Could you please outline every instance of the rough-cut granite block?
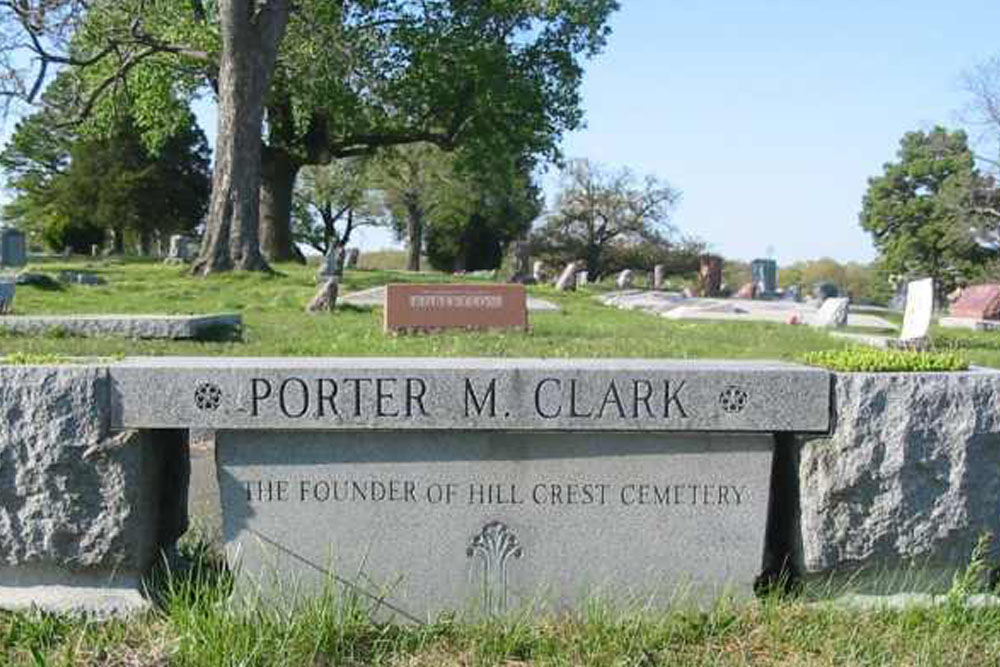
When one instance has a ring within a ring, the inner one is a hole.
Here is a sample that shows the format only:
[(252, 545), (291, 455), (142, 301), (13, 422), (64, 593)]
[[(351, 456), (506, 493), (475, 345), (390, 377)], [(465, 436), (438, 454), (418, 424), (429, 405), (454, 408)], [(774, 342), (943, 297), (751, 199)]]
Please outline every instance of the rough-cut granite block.
[(90, 366), (0, 366), (0, 607), (17, 608), (33, 605), (59, 611), (87, 611), (101, 615), (146, 606), (140, 592), (140, 581), (162, 549), (178, 537), (186, 521), (186, 432), (109, 431), (110, 379), (106, 368)]
[(926, 577), (928, 584), (948, 585), (952, 573), (967, 566), (978, 539), (984, 533), (1000, 534), (1000, 374), (989, 370), (957, 373), (905, 374), (836, 373), (833, 382), (834, 417), (830, 437), (804, 437), (799, 455), (800, 511), (795, 559), (798, 570), (807, 575), (853, 575), (855, 583), (866, 581), (857, 571), (864, 570), (887, 585), (907, 587), (905, 577)]

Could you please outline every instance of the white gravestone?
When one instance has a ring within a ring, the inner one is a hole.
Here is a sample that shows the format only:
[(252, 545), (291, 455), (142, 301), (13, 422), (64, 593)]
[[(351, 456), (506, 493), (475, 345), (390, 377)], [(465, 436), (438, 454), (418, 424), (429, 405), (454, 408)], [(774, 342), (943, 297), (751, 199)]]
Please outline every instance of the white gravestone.
[(588, 271), (579, 271), (576, 275), (576, 286), (579, 288), (584, 287), (588, 284), (589, 280), (589, 276)]
[(570, 262), (565, 268), (556, 283), (555, 288), (560, 291), (572, 290), (575, 289), (575, 277), (578, 270), (578, 262)]
[(545, 267), (544, 262), (540, 261), (534, 261), (532, 274), (534, 279), (536, 283), (543, 283), (545, 279)]
[(616, 282), (618, 289), (628, 289), (633, 285), (634, 277), (634, 272), (630, 269), (621, 270)]
[(916, 343), (926, 338), (931, 323), (934, 300), (934, 283), (932, 277), (907, 283), (906, 302), (903, 325), (899, 341), (904, 344)]
[(847, 325), (849, 305), (849, 299), (844, 297), (825, 298), (815, 318), (815, 325), (822, 327), (832, 327), (839, 328)]

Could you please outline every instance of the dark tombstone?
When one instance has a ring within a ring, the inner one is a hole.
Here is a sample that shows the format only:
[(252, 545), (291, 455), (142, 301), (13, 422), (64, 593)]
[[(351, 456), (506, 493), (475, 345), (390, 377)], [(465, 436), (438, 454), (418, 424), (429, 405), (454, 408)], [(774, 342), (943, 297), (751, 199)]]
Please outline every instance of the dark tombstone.
[(24, 232), (18, 229), (9, 227), (0, 228), (0, 267), (9, 268), (23, 267), (27, 262), (27, 255), (26, 238)]
[(721, 295), (722, 280), (723, 260), (721, 256), (707, 254), (700, 257), (700, 263), (698, 279), (698, 292), (701, 297), (713, 297)]
[(778, 283), (777, 278), (777, 265), (775, 261), (771, 259), (756, 259), (751, 262), (752, 281), (755, 285), (758, 296), (774, 294), (777, 290)]

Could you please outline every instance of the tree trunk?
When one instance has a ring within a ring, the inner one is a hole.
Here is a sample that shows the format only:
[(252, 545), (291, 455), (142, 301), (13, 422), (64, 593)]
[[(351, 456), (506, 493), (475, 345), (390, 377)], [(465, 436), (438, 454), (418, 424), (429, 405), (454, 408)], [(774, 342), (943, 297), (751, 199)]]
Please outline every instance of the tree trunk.
[(267, 260), (272, 262), (295, 261), (305, 264), (305, 259), (294, 243), (291, 218), (294, 187), (300, 164), (289, 156), (285, 151), (264, 146), (262, 156), (262, 182), (260, 192), (260, 236), (261, 248)]
[(192, 273), (205, 274), (233, 269), (266, 271), (270, 269), (260, 250), (258, 229), (261, 181), (261, 139), (265, 97), (274, 68), (278, 47), (286, 29), (290, 10), (290, 0), (219, 0), (218, 9), (222, 38), (218, 84), (217, 136), (215, 149), (212, 189), (208, 220), (200, 254), (192, 269)]
[(411, 202), (406, 204), (407, 214), (407, 232), (408, 248), (407, 271), (420, 272), (420, 259), (422, 247), (423, 223), (422, 211), (418, 205)]

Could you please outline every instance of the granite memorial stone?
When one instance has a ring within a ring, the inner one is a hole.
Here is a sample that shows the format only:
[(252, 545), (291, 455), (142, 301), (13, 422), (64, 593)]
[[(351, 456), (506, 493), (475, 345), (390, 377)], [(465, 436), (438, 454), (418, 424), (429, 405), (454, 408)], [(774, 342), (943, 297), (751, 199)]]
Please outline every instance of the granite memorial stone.
[(618, 289), (627, 289), (632, 287), (634, 282), (634, 272), (630, 269), (624, 269), (619, 274), (616, 280), (616, 285)]
[(16, 288), (16, 280), (12, 277), (0, 276), (0, 315), (6, 315), (13, 311), (13, 304)]
[(576, 273), (576, 288), (587, 287), (589, 280), (589, 274), (587, 270), (583, 270)]
[(719, 296), (722, 290), (722, 278), (723, 260), (721, 256), (706, 254), (699, 257), (698, 294), (703, 297), (714, 297)]
[(167, 428), (173, 423), (215, 429), (227, 552), (243, 586), (265, 585), (266, 594), (280, 599), (292, 582), (313, 594), (332, 581), (398, 618), (425, 620), (447, 610), (478, 615), (524, 610), (557, 610), (578, 605), (595, 593), (616, 602), (666, 606), (685, 594), (701, 601), (727, 592), (748, 595), (763, 565), (774, 432), (825, 432), (829, 425), (829, 374), (823, 370), (779, 363), (665, 361), (661, 360), (349, 359), (154, 359), (132, 359), (112, 366), (112, 427)]
[(576, 285), (576, 274), (580, 267), (580, 263), (576, 262), (569, 262), (566, 266), (554, 285), (557, 291), (561, 291), (574, 290)]
[(452, 328), (475, 329), (527, 329), (528, 324), (526, 288), (522, 285), (512, 284), (498, 285), (442, 284), (423, 285), (415, 284), (389, 284), (386, 289), (384, 321), (386, 331), (447, 329)]
[(653, 277), (653, 289), (659, 290), (663, 289), (665, 280), (666, 268), (664, 264), (658, 264), (654, 266)]
[(777, 263), (771, 259), (756, 259), (751, 262), (751, 268), (752, 280), (756, 287), (758, 296), (771, 295), (777, 291), (778, 281)]
[(934, 302), (934, 283), (932, 278), (908, 282), (903, 325), (899, 341), (903, 344), (917, 344), (926, 339), (928, 334), (932, 318)]
[(24, 266), (27, 262), (27, 248), (25, 233), (19, 229), (10, 227), (0, 227), (0, 268), (16, 268)]
[(847, 325), (849, 310), (849, 299), (845, 297), (837, 297), (835, 298), (828, 298), (824, 300), (815, 317), (814, 324), (819, 327), (840, 328)]
[(532, 272), (532, 276), (536, 284), (544, 283), (546, 279), (545, 263), (539, 260), (533, 263)]
[(966, 318), (978, 320), (1000, 320), (1000, 284), (981, 284), (963, 288), (957, 298), (950, 306), (949, 315), (956, 318)]

